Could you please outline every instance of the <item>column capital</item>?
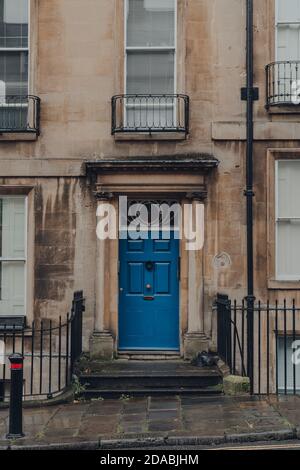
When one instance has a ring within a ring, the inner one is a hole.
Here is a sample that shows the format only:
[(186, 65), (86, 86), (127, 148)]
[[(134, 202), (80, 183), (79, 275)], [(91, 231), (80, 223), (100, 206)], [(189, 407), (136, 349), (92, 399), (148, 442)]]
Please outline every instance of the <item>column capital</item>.
[(207, 190), (203, 190), (201, 191), (186, 193), (186, 198), (192, 201), (199, 201), (203, 202), (206, 198), (207, 200)]
[(106, 192), (99, 190), (97, 190), (93, 192), (94, 196), (96, 200), (101, 202), (101, 201), (105, 202), (111, 200), (113, 197), (113, 193)]

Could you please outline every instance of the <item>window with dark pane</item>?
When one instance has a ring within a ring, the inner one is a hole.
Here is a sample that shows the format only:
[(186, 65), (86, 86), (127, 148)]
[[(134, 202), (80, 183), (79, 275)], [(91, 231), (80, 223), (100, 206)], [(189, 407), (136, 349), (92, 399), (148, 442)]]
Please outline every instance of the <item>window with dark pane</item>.
[(0, 48), (28, 48), (28, 0), (0, 0)]
[(28, 57), (29, 53), (28, 36), (29, 0), (0, 0), (0, 130), (21, 130), (26, 129), (28, 109), (27, 103), (28, 87)]
[(176, 100), (174, 99), (175, 87), (176, 25), (176, 0), (127, 0), (126, 7), (126, 93), (132, 96), (126, 97), (125, 108), (125, 127), (129, 129), (136, 128), (154, 129), (171, 128), (175, 126), (176, 118)]
[(25, 315), (25, 280), (26, 258), (26, 232), (27, 228), (26, 215), (26, 196), (0, 196), (0, 227), (1, 241), (0, 245), (1, 249), (0, 264), (0, 324), (1, 322), (1, 317), (16, 316), (21, 316)]
[[(2, 242), (3, 220), (3, 201), (4, 200), (0, 199), (0, 258), (2, 258)], [(2, 261), (0, 264), (0, 302), (2, 298)]]

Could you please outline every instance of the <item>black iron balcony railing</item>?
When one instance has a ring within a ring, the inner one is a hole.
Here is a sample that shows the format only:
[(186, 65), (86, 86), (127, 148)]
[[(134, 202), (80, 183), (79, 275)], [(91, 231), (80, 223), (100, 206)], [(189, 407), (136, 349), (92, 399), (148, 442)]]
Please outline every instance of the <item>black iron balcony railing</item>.
[(178, 132), (187, 135), (189, 132), (189, 96), (181, 94), (165, 94), (157, 95), (125, 94), (112, 97), (112, 134), (121, 133), (150, 133), (148, 134), (163, 132), (167, 133)]
[(25, 95), (11, 95), (9, 96), (0, 96), (0, 133), (12, 133), (31, 132), (39, 135), (40, 131), (40, 98), (32, 95), (23, 96)]
[(266, 104), (267, 108), (271, 106), (281, 106), (300, 105), (300, 61), (281, 61), (272, 63), (266, 66)]

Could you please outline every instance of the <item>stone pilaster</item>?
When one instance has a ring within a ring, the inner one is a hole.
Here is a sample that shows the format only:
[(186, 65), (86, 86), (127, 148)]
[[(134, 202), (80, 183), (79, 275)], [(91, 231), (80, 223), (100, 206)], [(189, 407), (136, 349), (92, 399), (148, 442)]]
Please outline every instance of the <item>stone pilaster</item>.
[[(109, 248), (107, 239), (102, 239), (97, 236), (96, 249), (96, 285), (95, 283), (96, 300), (94, 324), (94, 331), (90, 339), (90, 354), (92, 359), (103, 359), (107, 360), (113, 358), (114, 346), (114, 339), (109, 327), (105, 310), (106, 306), (106, 297), (108, 294), (108, 290), (106, 284), (106, 266)], [(112, 195), (108, 193), (99, 192), (95, 192), (95, 196), (97, 200), (97, 214), (101, 205), (108, 203)]]
[[(203, 247), (200, 249), (188, 251), (188, 329), (184, 337), (184, 357), (187, 359), (191, 359), (197, 355), (198, 353), (208, 349), (208, 339), (204, 332), (204, 292), (203, 251)], [(203, 204), (206, 194), (207, 193), (196, 193), (188, 195), (190, 202), (191, 220), (195, 220), (196, 204)]]

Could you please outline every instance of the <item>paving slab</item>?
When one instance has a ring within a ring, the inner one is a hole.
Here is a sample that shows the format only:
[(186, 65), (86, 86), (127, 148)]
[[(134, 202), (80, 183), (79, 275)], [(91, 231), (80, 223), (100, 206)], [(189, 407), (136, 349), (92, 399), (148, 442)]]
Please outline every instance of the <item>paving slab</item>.
[(296, 427), (300, 427), (300, 396), (282, 396), (278, 397), (272, 397), (268, 398), (268, 403), (270, 403), (274, 409), (278, 413), (288, 422), (292, 425)]
[(253, 439), (253, 435), (282, 436), (290, 435), (296, 438), (300, 428), (300, 397), (259, 398), (255, 397), (168, 397), (150, 396), (142, 398), (110, 399), (41, 408), (25, 408), (24, 413), (24, 426), (25, 438), (12, 443), (5, 439), (8, 423), (8, 410), (0, 410), (0, 445), (4, 447), (9, 445), (32, 448), (45, 445), (58, 446), (83, 446), (88, 443), (94, 446), (102, 440), (115, 440), (121, 444), (127, 439), (136, 440), (155, 439), (180, 439), (201, 439), (205, 442), (213, 437), (224, 440), (226, 436), (242, 436), (244, 440)]

